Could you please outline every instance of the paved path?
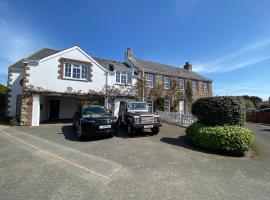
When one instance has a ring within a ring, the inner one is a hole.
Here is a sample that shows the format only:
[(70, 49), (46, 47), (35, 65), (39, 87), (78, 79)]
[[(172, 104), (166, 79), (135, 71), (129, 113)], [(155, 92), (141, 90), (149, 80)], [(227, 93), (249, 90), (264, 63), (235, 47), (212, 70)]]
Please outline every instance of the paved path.
[(125, 132), (121, 132), (118, 137), (97, 139), (80, 142), (76, 139), (69, 123), (62, 125), (44, 125), (40, 127), (23, 127), (11, 128), (1, 127), (0, 136), (0, 189), (1, 199), (108, 199), (232, 199), (269, 199), (270, 189), (270, 126), (249, 124), (256, 134), (259, 156), (238, 158), (205, 153), (187, 144), (184, 139), (184, 129), (173, 125), (164, 124), (161, 133), (156, 136), (140, 136), (133, 138), (126, 137)]

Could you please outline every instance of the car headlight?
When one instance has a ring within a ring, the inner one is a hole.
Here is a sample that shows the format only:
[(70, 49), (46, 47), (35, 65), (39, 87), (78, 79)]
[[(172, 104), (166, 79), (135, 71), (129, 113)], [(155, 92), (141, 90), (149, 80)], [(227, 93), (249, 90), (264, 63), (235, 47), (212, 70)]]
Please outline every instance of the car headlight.
[(136, 124), (140, 124), (141, 123), (140, 118), (139, 116), (135, 116), (134, 119), (134, 123)]
[(113, 123), (117, 122), (118, 118), (116, 117), (115, 117), (111, 119), (112, 124)]
[(160, 123), (160, 118), (159, 117), (155, 117), (154, 119), (154, 123)]

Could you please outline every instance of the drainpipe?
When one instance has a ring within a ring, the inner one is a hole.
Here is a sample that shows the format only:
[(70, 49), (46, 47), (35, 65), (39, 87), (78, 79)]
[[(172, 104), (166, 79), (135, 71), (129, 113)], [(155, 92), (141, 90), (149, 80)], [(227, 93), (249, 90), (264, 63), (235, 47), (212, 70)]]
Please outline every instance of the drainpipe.
[(142, 75), (142, 85), (143, 99), (143, 103), (144, 101), (144, 70), (143, 68)]
[(106, 73), (106, 77), (105, 90), (105, 106), (108, 110), (108, 96), (107, 92), (108, 82), (108, 70)]

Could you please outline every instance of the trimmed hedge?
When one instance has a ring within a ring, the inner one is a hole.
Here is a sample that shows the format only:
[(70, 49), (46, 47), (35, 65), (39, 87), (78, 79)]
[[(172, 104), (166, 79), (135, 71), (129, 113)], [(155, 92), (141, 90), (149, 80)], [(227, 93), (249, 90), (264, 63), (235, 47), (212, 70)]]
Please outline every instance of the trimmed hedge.
[(226, 96), (221, 96), (217, 97), (211, 97), (201, 98), (194, 102), (192, 106), (192, 114), (196, 116), (198, 119), (198, 121), (204, 124), (209, 125), (225, 125), (223, 124), (232, 125), (243, 125), (245, 122), (245, 114), (246, 116), (245, 109), (246, 111), (245, 103), (244, 99), (242, 97)]
[(210, 150), (221, 153), (243, 154), (246, 151), (250, 149), (254, 142), (254, 136), (251, 130), (242, 126), (230, 126), (226, 125), (222, 126), (207, 126), (201, 123), (194, 123), (186, 129), (186, 135), (189, 141), (190, 141), (196, 146), (202, 147), (202, 148)]

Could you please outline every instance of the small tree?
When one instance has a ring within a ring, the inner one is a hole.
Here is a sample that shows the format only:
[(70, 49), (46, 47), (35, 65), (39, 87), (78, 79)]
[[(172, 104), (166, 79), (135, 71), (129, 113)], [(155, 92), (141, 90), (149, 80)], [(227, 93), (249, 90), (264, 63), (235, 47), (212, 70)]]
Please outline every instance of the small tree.
[(191, 112), (191, 107), (193, 99), (193, 96), (191, 83), (188, 79), (186, 83), (185, 94), (185, 102), (187, 107), (185, 108), (187, 108), (187, 112)]

